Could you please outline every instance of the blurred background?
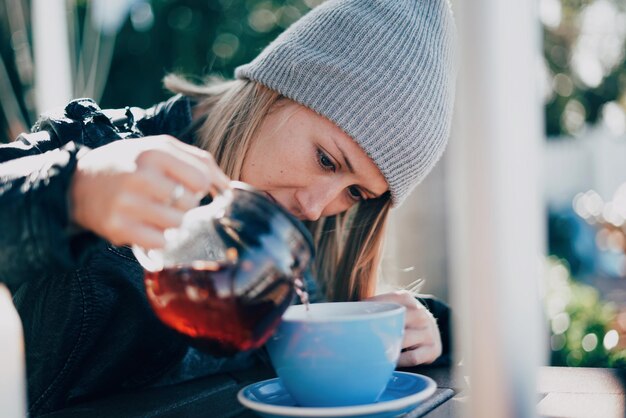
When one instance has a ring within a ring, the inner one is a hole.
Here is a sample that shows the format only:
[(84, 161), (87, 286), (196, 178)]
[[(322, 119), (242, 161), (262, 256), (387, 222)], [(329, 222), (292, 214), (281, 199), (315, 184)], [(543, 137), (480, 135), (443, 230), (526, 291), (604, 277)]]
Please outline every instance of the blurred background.
[[(547, 231), (543, 281), (546, 319), (549, 324), (552, 365), (607, 367), (626, 366), (626, 117), (626, 5), (620, 0), (539, 0), (539, 14), (543, 37), (543, 55), (528, 63), (527, 69), (535, 74), (544, 102), (545, 128), (543, 185)], [(173, 71), (199, 81), (212, 73), (231, 78), (235, 67), (249, 61), (285, 28), (323, 0), (2, 0), (0, 7), (0, 141), (8, 142), (31, 126), (43, 110), (62, 105), (71, 97), (93, 97), (104, 108), (152, 105), (170, 96), (161, 86), (162, 76)], [(448, 300), (448, 239), (455, 233), (446, 229), (446, 157), (401, 208), (393, 213), (384, 260), (381, 289), (404, 287), (422, 278), (424, 282), (422, 290)]]

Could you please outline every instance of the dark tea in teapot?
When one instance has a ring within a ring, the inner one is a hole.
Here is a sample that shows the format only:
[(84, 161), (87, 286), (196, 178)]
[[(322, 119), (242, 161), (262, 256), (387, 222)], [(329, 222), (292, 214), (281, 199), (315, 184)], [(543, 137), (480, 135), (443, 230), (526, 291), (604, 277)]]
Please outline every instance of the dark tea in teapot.
[(208, 262), (187, 266), (167, 268), (157, 272), (147, 272), (145, 280), (148, 298), (154, 311), (162, 321), (178, 331), (192, 338), (192, 345), (217, 355), (231, 355), (237, 352), (260, 347), (269, 337), (279, 322), (284, 311), (294, 298), (295, 290), (292, 279), (278, 273), (265, 283), (260, 283), (246, 292), (236, 293), (232, 287), (236, 281), (236, 276), (240, 267), (232, 263), (217, 263)]

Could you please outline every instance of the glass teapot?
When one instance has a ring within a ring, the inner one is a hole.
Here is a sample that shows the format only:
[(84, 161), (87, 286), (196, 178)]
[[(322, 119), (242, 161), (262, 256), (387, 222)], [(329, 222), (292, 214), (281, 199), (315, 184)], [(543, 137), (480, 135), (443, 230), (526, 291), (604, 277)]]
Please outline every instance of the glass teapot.
[(262, 193), (241, 182), (231, 182), (232, 189), (219, 192), (209, 204), (196, 207), (185, 214), (180, 227), (166, 230), (164, 234), (166, 242), (165, 248), (146, 250), (134, 246), (133, 252), (145, 271), (145, 283), (148, 299), (157, 316), (168, 326), (192, 339), (192, 344), (215, 355), (228, 355), (262, 346), (272, 333), (297, 292), (304, 295), (302, 274), (313, 258), (314, 249), (311, 237), (305, 226), (280, 206), (274, 203)]

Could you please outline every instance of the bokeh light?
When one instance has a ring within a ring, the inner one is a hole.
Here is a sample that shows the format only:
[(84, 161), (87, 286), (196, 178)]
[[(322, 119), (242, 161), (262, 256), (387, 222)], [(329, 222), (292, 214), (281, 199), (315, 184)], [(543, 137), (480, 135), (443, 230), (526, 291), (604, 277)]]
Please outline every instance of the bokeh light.
[(619, 335), (617, 331), (613, 329), (612, 329), (605, 334), (603, 341), (603, 345), (606, 350), (610, 350), (614, 348), (618, 345), (619, 339)]
[(584, 336), (581, 344), (584, 351), (589, 352), (595, 350), (598, 345), (598, 339), (596, 334), (590, 333)]

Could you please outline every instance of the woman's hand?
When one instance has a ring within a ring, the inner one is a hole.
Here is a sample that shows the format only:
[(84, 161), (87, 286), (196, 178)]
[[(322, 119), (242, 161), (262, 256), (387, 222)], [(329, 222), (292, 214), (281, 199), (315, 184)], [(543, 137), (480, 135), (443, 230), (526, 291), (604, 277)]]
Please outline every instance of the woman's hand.
[(434, 317), (425, 307), (416, 300), (413, 294), (407, 291), (397, 291), (395, 292), (378, 295), (368, 299), (375, 301), (395, 302), (406, 307), (405, 332), (403, 341), (402, 350), (398, 364), (399, 367), (409, 367), (421, 364), (428, 364), (434, 362), (442, 353), (442, 344), (438, 326)]
[(184, 143), (168, 135), (162, 135), (114, 142), (90, 151), (79, 159), (70, 188), (71, 217), (75, 223), (100, 235), (115, 245), (136, 244), (146, 248), (158, 248), (164, 245), (163, 230), (180, 225), (184, 213), (198, 204), (199, 199), (211, 191), (228, 188), (229, 179), (219, 168), (210, 154), (196, 147)]

